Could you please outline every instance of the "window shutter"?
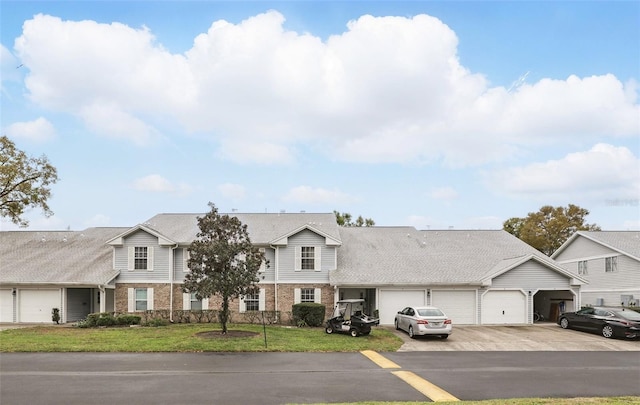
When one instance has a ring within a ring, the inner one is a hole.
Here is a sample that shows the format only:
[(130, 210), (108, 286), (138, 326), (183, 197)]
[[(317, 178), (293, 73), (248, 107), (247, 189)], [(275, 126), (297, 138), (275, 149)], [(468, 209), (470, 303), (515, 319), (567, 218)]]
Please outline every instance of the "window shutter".
[(265, 289), (261, 288), (259, 292), (259, 309), (260, 311), (264, 311), (266, 306), (265, 303)]
[(147, 310), (153, 310), (154, 308), (154, 289), (152, 288), (147, 288)]
[(246, 305), (244, 299), (245, 298), (244, 296), (240, 296), (239, 305), (239, 312), (242, 313), (246, 312)]
[(187, 248), (184, 248), (183, 251), (183, 272), (187, 272), (189, 271), (188, 264), (189, 256), (189, 252)]
[(128, 312), (135, 312), (135, 289), (133, 288), (128, 288)]
[(321, 248), (320, 246), (316, 246), (315, 248), (314, 246), (314, 270), (317, 271), (321, 271)]
[(189, 293), (183, 293), (183, 310), (190, 310), (191, 308), (191, 294)]
[(134, 269), (134, 256), (135, 248), (132, 246), (131, 246), (127, 248), (128, 250), (128, 255), (127, 268), (129, 271), (133, 271)]
[(314, 293), (314, 302), (317, 303), (321, 303), (321, 289), (319, 288), (315, 288)]
[(294, 291), (294, 304), (297, 304), (301, 302), (301, 292), (300, 288), (295, 288)]
[(208, 310), (209, 308), (209, 300), (208, 298), (204, 298), (202, 301), (202, 309), (204, 310)]
[(302, 268), (301, 261), (301, 250), (302, 250), (300, 246), (295, 246), (294, 249), (294, 270), (297, 271), (301, 271), (301, 266)]
[(148, 247), (147, 250), (147, 270), (149, 271), (153, 271), (154, 263), (154, 248), (152, 247)]

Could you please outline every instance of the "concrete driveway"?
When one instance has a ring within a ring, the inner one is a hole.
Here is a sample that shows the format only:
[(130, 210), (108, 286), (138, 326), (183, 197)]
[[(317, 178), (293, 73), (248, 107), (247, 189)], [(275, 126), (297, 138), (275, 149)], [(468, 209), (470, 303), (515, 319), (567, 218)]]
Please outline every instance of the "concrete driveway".
[(397, 331), (392, 327), (388, 327), (405, 341), (399, 350), (400, 352), (411, 351), (640, 351), (640, 340), (607, 339), (599, 335), (573, 330), (564, 330), (554, 323), (539, 323), (532, 325), (468, 325), (454, 326), (452, 334), (445, 340), (435, 337), (424, 336), (412, 339), (403, 331)]

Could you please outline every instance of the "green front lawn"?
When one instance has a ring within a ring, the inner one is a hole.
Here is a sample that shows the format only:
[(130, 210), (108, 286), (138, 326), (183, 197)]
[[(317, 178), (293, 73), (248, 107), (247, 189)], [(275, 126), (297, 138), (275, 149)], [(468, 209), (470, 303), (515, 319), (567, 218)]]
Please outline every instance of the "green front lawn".
[(377, 327), (368, 336), (352, 337), (348, 335), (336, 334), (327, 335), (322, 328), (271, 326), (266, 326), (266, 345), (262, 325), (238, 324), (227, 325), (230, 331), (246, 331), (258, 333), (250, 337), (227, 337), (205, 338), (196, 335), (201, 332), (214, 331), (218, 332), (222, 329), (219, 324), (175, 324), (170, 326), (150, 327), (81, 328), (62, 326), (40, 326), (0, 331), (0, 352), (268, 352), (352, 352), (364, 350), (387, 351), (397, 351), (402, 344), (402, 340), (390, 331)]

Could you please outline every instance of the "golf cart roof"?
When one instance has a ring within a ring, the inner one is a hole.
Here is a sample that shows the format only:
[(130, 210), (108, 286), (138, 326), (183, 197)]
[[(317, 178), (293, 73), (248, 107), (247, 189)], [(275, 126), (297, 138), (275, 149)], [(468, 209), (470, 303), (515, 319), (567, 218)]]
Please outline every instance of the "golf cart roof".
[(337, 301), (337, 303), (362, 303), (366, 301), (363, 299), (345, 299)]

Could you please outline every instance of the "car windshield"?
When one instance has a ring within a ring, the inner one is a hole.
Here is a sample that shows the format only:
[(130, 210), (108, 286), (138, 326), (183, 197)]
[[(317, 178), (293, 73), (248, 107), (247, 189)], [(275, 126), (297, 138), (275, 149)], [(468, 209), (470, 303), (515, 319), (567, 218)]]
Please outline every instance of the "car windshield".
[(637, 312), (632, 310), (625, 310), (623, 311), (618, 311), (614, 312), (619, 316), (633, 321), (640, 321), (640, 313)]
[(444, 316), (443, 312), (436, 308), (431, 308), (429, 309), (418, 309), (417, 311), (419, 315), (424, 317), (433, 316)]

